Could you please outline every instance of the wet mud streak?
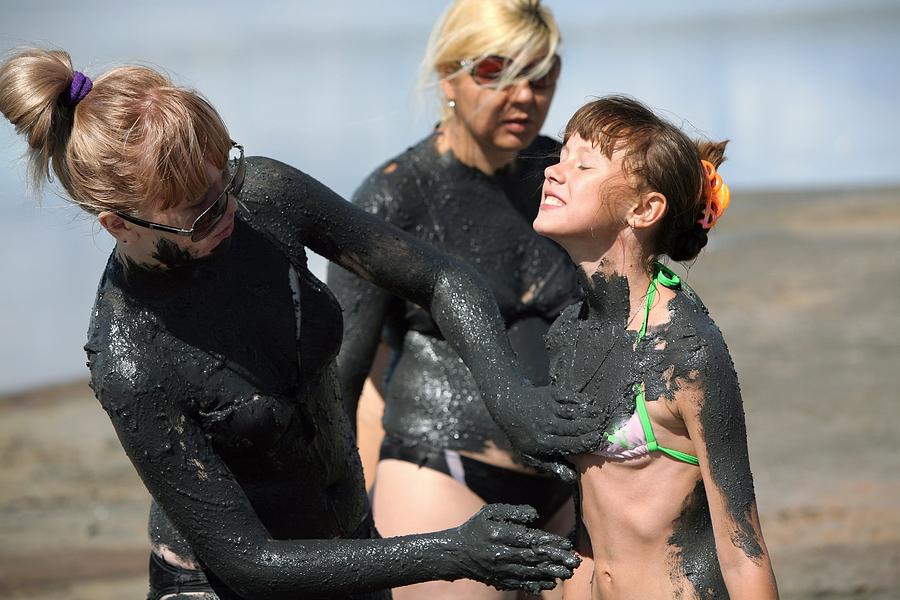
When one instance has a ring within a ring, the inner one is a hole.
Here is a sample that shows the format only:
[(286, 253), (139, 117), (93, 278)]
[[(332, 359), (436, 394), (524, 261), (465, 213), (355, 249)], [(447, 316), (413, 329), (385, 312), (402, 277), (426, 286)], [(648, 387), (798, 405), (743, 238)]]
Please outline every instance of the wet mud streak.
[(698, 598), (702, 600), (721, 600), (728, 599), (729, 595), (719, 567), (707, 500), (703, 483), (698, 481), (694, 489), (684, 502), (681, 514), (673, 524), (673, 532), (667, 541), (670, 546), (671, 568), (671, 577), (674, 589), (681, 589), (685, 578), (694, 590), (688, 596), (683, 595), (684, 589), (678, 596), (686, 598)]
[[(473, 266), (489, 285), (509, 330), (510, 340), (526, 376), (536, 385), (548, 382), (548, 359), (542, 336), (561, 309), (577, 299), (578, 291), (571, 261), (558, 245), (534, 233), (531, 224), (538, 210), (544, 168), (556, 160), (560, 144), (548, 138), (539, 138), (512, 164), (491, 177), (460, 162), (451, 153), (438, 154), (434, 134), (375, 170), (354, 195), (354, 204)], [(511, 443), (490, 416), (473, 377), (455, 350), (443, 339), (433, 320), (422, 308), (393, 296), (338, 267), (330, 266), (328, 280), (343, 307), (346, 327), (339, 363), (344, 393), (352, 415), (377, 344), (382, 337), (392, 345), (395, 365), (386, 388), (384, 422), (385, 432), (408, 443), (436, 449), (482, 451), (488, 443), (509, 451)]]
[(162, 237), (158, 242), (152, 257), (158, 261), (166, 268), (175, 268), (189, 266), (195, 258), (185, 249), (181, 248), (173, 242)]
[[(753, 560), (762, 556), (762, 548), (750, 518), (755, 498), (747, 450), (745, 421), (738, 380), (727, 348), (720, 332), (693, 290), (684, 284), (667, 306), (669, 322), (650, 328), (635, 350), (636, 331), (626, 330), (625, 323), (638, 328), (642, 314), (630, 313), (628, 284), (624, 277), (598, 273), (588, 276), (579, 270), (579, 279), (586, 295), (582, 304), (567, 308), (552, 326), (547, 337), (551, 363), (551, 382), (564, 388), (583, 391), (596, 400), (608, 406), (609, 421), (597, 424), (600, 430), (610, 433), (622, 426), (635, 412), (635, 383), (645, 383), (647, 401), (674, 401), (676, 391), (683, 387), (703, 390), (703, 401), (696, 407), (704, 436), (712, 479), (723, 495), (734, 529), (731, 542)], [(696, 573), (715, 573), (721, 578), (705, 496), (695, 494), (686, 503), (671, 543), (677, 543), (682, 575), (692, 581)]]

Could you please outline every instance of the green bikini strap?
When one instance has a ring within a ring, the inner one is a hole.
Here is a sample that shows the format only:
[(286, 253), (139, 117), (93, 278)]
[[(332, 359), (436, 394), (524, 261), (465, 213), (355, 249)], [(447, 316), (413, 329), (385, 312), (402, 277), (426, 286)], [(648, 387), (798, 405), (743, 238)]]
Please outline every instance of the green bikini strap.
[(643, 321), (637, 335), (637, 344), (641, 341), (646, 333), (650, 311), (657, 293), (657, 289), (659, 284), (669, 288), (678, 288), (681, 284), (680, 277), (670, 269), (664, 265), (658, 262), (654, 264), (654, 274), (647, 291), (647, 300), (644, 309)]
[[(677, 450), (661, 447), (655, 437), (646, 406), (645, 393), (645, 385), (641, 384), (635, 384), (636, 406), (641, 424), (647, 443), (648, 452), (660, 451), (678, 460), (694, 465), (699, 467), (699, 461), (697, 457)], [(655, 263), (655, 273), (648, 289), (643, 321), (637, 337), (638, 343), (642, 340), (646, 332), (651, 307), (657, 291), (657, 285), (661, 284), (670, 288), (677, 288), (681, 282), (679, 276), (665, 266), (659, 263)]]

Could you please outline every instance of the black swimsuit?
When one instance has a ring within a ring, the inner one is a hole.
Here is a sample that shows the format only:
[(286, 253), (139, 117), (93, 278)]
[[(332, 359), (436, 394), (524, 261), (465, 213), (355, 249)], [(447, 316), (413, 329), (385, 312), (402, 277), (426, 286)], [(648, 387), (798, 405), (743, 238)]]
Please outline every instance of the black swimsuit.
[[(238, 483), (234, 498), (178, 498), (175, 503), (192, 505), (190, 518), (197, 530), (235, 530), (230, 542), (214, 549), (223, 553), (246, 552), (240, 539), (242, 513), (231, 508), (247, 501), (273, 540), (375, 537), (353, 434), (340, 403), (333, 362), (340, 343), (341, 319), (339, 307), (327, 288), (310, 273), (304, 261), (289, 259), (268, 237), (238, 216), (230, 242), (209, 258), (179, 269), (156, 273), (135, 267), (127, 270), (112, 256), (100, 285), (86, 347), (94, 391), (113, 421), (133, 463), (175, 464), (174, 469), (138, 468), (148, 487), (170, 495), (189, 494), (178, 482), (198, 479)], [(163, 562), (151, 567), (151, 598), (179, 591), (214, 590), (219, 598), (240, 598), (196, 558), (189, 544), (153, 499), (149, 526), (151, 541), (201, 565), (203, 573), (176, 568)], [(151, 421), (171, 434), (153, 438), (156, 426), (138, 440), (123, 438)], [(388, 598), (388, 591), (339, 597)], [(217, 456), (205, 461), (211, 448)]]
[[(492, 177), (462, 163), (450, 151), (442, 155), (436, 150), (434, 134), (376, 170), (353, 195), (355, 204), (472, 265), (485, 279), (497, 301), (522, 368), (534, 384), (548, 383), (548, 360), (542, 335), (562, 309), (580, 297), (573, 265), (564, 250), (534, 232), (531, 224), (537, 213), (544, 168), (557, 159), (560, 144), (548, 138), (540, 137), (511, 164)], [(547, 518), (570, 496), (568, 486), (549, 478), (494, 467), (478, 460), (458, 458), (460, 451), (482, 452), (489, 444), (511, 452), (509, 441), (488, 413), (471, 374), (424, 309), (390, 295), (346, 271), (331, 266), (328, 281), (344, 308), (345, 332), (339, 363), (345, 398), (356, 399), (371, 365), (372, 352), (382, 334), (395, 352), (393, 370), (385, 389), (384, 440), (380, 458), (395, 458), (442, 471), (462, 481), (486, 501), (525, 502), (540, 508), (542, 517)]]

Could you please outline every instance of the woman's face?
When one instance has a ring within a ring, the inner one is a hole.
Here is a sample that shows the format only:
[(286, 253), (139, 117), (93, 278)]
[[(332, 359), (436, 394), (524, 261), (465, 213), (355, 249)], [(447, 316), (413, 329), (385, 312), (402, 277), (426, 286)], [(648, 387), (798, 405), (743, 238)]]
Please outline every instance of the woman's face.
[[(204, 238), (198, 241), (192, 241), (190, 237), (146, 228), (140, 228), (140, 238), (138, 242), (143, 250), (167, 266), (176, 266), (181, 263), (208, 256), (225, 240), (230, 236), (233, 230), (236, 210), (236, 199), (229, 195), (225, 212)], [(210, 187), (202, 197), (193, 202), (188, 202), (163, 210), (149, 210), (139, 216), (144, 220), (190, 230), (199, 215), (218, 199), (225, 189), (231, 178), (227, 169), (220, 169), (207, 161), (206, 169)]]
[(522, 78), (503, 88), (495, 88), (480, 84), (467, 69), (453, 77), (440, 80), (446, 99), (455, 101), (454, 116), (480, 145), (502, 151), (519, 151), (530, 145), (540, 131), (546, 118), (555, 91), (559, 65), (554, 72), (537, 85)]
[(582, 241), (612, 240), (626, 225), (625, 216), (630, 205), (629, 200), (633, 195), (622, 168), (622, 151), (615, 151), (610, 160), (599, 149), (576, 134), (570, 137), (562, 149), (559, 162), (545, 169), (545, 178), (542, 189), (542, 199), (539, 212), (533, 224), (535, 231), (552, 239), (568, 249), (573, 242)]

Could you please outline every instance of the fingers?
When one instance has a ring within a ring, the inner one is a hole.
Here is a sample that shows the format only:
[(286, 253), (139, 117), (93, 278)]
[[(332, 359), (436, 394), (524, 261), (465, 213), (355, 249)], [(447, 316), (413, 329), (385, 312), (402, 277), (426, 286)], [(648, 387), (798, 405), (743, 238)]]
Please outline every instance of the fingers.
[(571, 541), (558, 535), (539, 530), (518, 526), (513, 528), (496, 531), (492, 537), (494, 542), (508, 547), (513, 550), (508, 553), (501, 553), (504, 558), (523, 554), (514, 549), (528, 549), (534, 551), (543, 551), (548, 548), (559, 549), (564, 553), (572, 549)]
[(482, 509), (479, 513), (486, 518), (493, 521), (521, 524), (526, 524), (534, 521), (539, 517), (536, 509), (528, 505), (491, 504)]
[(569, 548), (562, 548), (560, 543), (532, 548), (513, 549), (496, 553), (496, 558), (503, 562), (528, 566), (542, 565), (551, 563), (564, 566), (570, 569), (576, 569), (580, 564), (582, 559)]
[(545, 461), (528, 456), (527, 464), (537, 469), (554, 474), (564, 482), (571, 484), (577, 481), (578, 473), (569, 465), (560, 461)]
[(520, 581), (512, 578), (508, 578), (496, 583), (494, 587), (499, 590), (504, 590), (521, 589), (533, 595), (539, 594), (541, 590), (549, 590), (555, 588), (557, 584), (556, 580), (530, 581)]
[(548, 564), (538, 565), (520, 565), (514, 564), (500, 565), (497, 570), (503, 580), (518, 580), (523, 583), (527, 581), (545, 581), (559, 579), (567, 579), (571, 577), (573, 573), (572, 569), (561, 565), (552, 564)]
[(595, 433), (602, 429), (605, 424), (605, 419), (601, 419), (589, 414), (583, 412), (572, 418), (565, 418), (555, 415), (546, 415), (544, 423), (540, 431), (548, 435), (567, 437), (572, 437)]

